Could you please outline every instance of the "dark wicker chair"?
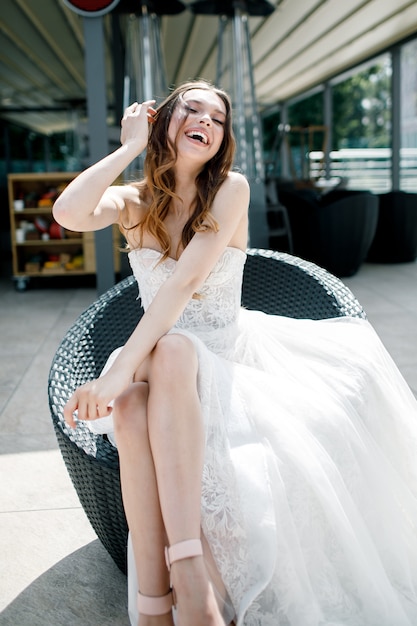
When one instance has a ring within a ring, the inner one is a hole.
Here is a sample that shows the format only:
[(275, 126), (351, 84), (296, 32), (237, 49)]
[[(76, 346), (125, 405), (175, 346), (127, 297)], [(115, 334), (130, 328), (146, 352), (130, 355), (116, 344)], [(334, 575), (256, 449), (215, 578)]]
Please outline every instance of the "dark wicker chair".
[[(63, 422), (63, 406), (77, 387), (100, 374), (110, 352), (125, 342), (136, 325), (142, 313), (140, 303), (137, 299), (138, 288), (135, 280), (131, 275), (106, 292), (83, 313), (65, 335), (57, 351), (51, 366), (48, 385), (50, 410), (59, 445), (67, 468), (82, 505), (97, 535), (120, 569), (126, 571), (127, 526), (121, 498), (118, 453), (105, 436), (93, 434), (82, 422), (74, 431)], [(313, 264), (287, 254), (264, 250), (249, 250), (244, 273), (242, 304), (248, 308), (291, 317), (316, 319), (345, 316), (365, 317), (363, 309), (346, 286), (337, 278)]]

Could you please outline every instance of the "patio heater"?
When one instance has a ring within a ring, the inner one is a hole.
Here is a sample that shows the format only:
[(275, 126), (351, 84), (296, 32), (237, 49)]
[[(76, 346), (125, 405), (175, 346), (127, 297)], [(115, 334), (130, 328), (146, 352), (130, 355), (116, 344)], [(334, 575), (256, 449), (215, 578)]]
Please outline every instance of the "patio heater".
[(217, 70), (216, 75), (216, 85), (225, 89), (231, 97), (233, 109), (233, 127), (237, 145), (235, 165), (248, 179), (251, 190), (249, 236), (250, 246), (267, 248), (269, 242), (266, 209), (265, 177), (262, 150), (261, 128), (257, 106), (254, 83), (249, 26), (249, 16), (266, 17), (274, 11), (274, 6), (266, 0), (197, 0), (189, 5), (194, 14), (219, 15)]
[[(162, 15), (173, 15), (181, 13), (185, 8), (184, 4), (177, 0), (121, 0), (116, 12), (127, 13), (125, 61), (123, 92), (123, 110), (134, 101), (140, 102), (151, 99), (162, 100), (168, 95), (168, 89), (163, 52), (162, 48), (160, 24)], [(141, 154), (130, 166), (125, 172), (125, 176), (129, 177), (142, 171), (144, 158)]]

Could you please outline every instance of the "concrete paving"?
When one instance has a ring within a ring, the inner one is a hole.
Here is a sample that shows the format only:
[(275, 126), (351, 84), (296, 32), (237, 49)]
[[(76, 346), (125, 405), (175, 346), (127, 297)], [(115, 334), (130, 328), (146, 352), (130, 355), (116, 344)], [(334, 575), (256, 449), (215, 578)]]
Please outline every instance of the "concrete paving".
[[(0, 553), (0, 626), (128, 626), (126, 602), (126, 578), (117, 568), (94, 534), (76, 496), (58, 449), (49, 414), (47, 398), (47, 380), (50, 363), (61, 338), (80, 312), (96, 298), (95, 287), (68, 287), (62, 280), (60, 285), (41, 282), (24, 292), (16, 292), (10, 278), (0, 277)], [(363, 305), (369, 317), (412, 389), (417, 396), (417, 263), (393, 265), (363, 265), (356, 276), (344, 280)]]

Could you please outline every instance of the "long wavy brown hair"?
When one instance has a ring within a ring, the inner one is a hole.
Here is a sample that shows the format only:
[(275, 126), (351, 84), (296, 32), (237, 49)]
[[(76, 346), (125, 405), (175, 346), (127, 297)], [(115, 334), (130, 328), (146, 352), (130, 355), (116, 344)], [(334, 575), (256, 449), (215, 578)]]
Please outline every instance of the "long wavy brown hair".
[[(196, 232), (207, 230), (217, 231), (218, 225), (209, 212), (216, 194), (232, 167), (235, 150), (235, 140), (233, 135), (231, 117), (231, 103), (227, 93), (204, 80), (186, 82), (177, 88), (158, 106), (154, 122), (150, 127), (150, 131), (144, 167), (144, 179), (133, 184), (138, 187), (140, 198), (148, 207), (145, 218), (128, 229), (138, 232), (140, 246), (142, 245), (143, 233), (147, 232), (153, 236), (160, 246), (164, 259), (170, 255), (171, 239), (164, 223), (172, 199), (179, 199), (175, 191), (176, 183), (174, 169), (177, 156), (176, 138), (173, 143), (168, 136), (168, 129), (174, 109), (180, 104), (184, 94), (189, 90), (200, 89), (214, 92), (224, 103), (226, 111), (223, 141), (216, 155), (206, 163), (196, 179), (196, 194), (192, 207), (193, 211), (183, 230), (180, 244), (184, 249)], [(181, 129), (186, 122), (186, 114)]]

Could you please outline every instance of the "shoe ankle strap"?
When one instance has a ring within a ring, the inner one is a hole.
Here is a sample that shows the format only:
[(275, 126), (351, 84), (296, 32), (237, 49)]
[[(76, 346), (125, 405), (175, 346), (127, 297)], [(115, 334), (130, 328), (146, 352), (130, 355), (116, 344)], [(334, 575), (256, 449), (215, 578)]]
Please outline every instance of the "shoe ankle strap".
[(165, 596), (147, 596), (138, 592), (137, 605), (139, 613), (144, 615), (155, 616), (167, 614), (172, 610), (173, 602), (171, 589)]
[(200, 539), (196, 539), (194, 540), (186, 540), (165, 548), (165, 554), (166, 562), (168, 570), (170, 570), (172, 563), (181, 560), (192, 557), (198, 556), (202, 556), (203, 554), (202, 544)]

